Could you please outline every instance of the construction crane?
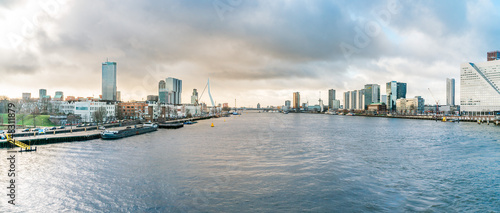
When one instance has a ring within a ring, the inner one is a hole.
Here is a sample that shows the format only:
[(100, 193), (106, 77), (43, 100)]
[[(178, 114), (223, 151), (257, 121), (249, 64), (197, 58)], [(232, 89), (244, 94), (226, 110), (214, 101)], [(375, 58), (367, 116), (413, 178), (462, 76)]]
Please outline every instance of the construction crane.
[(439, 112), (439, 100), (436, 100), (431, 90), (430, 89), (429, 87), (428, 89), (431, 95), (436, 103), (436, 117)]

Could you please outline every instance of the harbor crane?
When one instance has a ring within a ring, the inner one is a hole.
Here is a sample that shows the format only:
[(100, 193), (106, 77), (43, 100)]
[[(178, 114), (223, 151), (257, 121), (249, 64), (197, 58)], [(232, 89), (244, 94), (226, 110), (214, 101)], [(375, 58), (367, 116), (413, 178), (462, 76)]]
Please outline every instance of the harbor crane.
[(436, 103), (436, 117), (439, 112), (439, 100), (436, 100), (436, 99), (433, 94), (431, 90), (430, 89), (429, 87), (428, 89), (431, 95)]

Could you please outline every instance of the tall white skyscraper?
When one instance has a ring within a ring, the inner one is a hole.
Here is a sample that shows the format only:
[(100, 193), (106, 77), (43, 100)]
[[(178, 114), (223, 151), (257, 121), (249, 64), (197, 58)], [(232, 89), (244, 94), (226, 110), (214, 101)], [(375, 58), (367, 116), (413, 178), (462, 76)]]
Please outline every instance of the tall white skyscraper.
[(330, 89), (328, 95), (328, 103), (329, 109), (333, 109), (335, 97), (336, 93), (335, 95), (336, 91), (334, 89)]
[(448, 78), (446, 80), (446, 105), (449, 105), (454, 106), (455, 104), (455, 79), (451, 78), (452, 79)]
[(116, 79), (116, 62), (103, 62), (102, 65), (102, 100), (112, 101), (116, 101), (117, 88)]

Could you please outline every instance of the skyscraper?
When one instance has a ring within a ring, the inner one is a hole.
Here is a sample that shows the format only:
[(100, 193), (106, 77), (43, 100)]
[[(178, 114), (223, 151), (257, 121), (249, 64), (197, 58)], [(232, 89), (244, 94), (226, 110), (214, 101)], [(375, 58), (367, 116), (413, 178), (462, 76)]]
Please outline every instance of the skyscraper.
[(159, 102), (163, 104), (166, 104), (167, 103), (168, 93), (166, 89), (166, 84), (164, 80), (161, 80), (159, 83), (159, 88), (158, 86), (159, 90), (158, 89), (159, 93)]
[(333, 103), (334, 99), (335, 100), (336, 91), (334, 89), (330, 89), (328, 95), (328, 105), (329, 109), (333, 109), (334, 104)]
[(54, 100), (61, 101), (65, 100), (64, 99), (64, 96), (62, 91), (56, 91), (55, 93)]
[(116, 101), (121, 101), (121, 93), (122, 92), (118, 91), (116, 93)]
[(357, 96), (357, 92), (355, 89), (354, 91), (350, 91), (350, 98), (349, 96), (350, 104), (349, 103), (350, 108), (348, 109), (357, 109), (357, 100), (358, 102)]
[(388, 111), (389, 110), (396, 110), (396, 100), (400, 98), (406, 98), (407, 85), (408, 84), (399, 82), (393, 81), (386, 83), (387, 102), (386, 102)]
[(346, 109), (350, 109), (350, 91), (345, 92), (343, 93), (344, 97), (343, 108)]
[(289, 109), (291, 108), (291, 101), (290, 100), (286, 100), (285, 102), (285, 106)]
[(111, 101), (116, 101), (117, 84), (116, 81), (116, 67), (117, 63), (115, 62), (103, 62), (102, 65), (102, 100)]
[(168, 94), (169, 98), (166, 100), (168, 104), (172, 104), (177, 105), (181, 104), (182, 83), (182, 82), (183, 81), (175, 78), (169, 77), (165, 80), (166, 88), (167, 92), (168, 90)]
[(358, 99), (357, 102), (357, 107), (356, 109), (360, 110), (364, 110), (365, 108), (365, 89), (360, 89), (362, 90), (357, 90)]
[(193, 89), (193, 92), (191, 98), (191, 104), (198, 104), (198, 94), (197, 89)]
[(455, 79), (453, 78), (449, 79), (448, 77), (446, 80), (446, 105), (449, 105), (454, 106), (455, 104)]
[(300, 93), (298, 92), (294, 92), (293, 95), (293, 108), (298, 111), (299, 109), (300, 111)]
[(380, 102), (380, 85), (376, 84), (366, 84), (364, 88), (364, 104), (363, 108), (366, 109), (368, 108), (366, 107), (372, 103), (376, 103)]

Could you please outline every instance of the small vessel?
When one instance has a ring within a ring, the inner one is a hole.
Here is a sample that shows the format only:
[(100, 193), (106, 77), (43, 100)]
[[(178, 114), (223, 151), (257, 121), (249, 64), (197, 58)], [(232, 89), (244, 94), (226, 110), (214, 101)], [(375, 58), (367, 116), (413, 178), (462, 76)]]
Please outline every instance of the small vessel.
[(183, 127), (184, 125), (184, 123), (177, 122), (175, 123), (162, 123), (158, 124), (159, 128), (173, 129), (177, 129)]
[(231, 113), (234, 115), (239, 115), (239, 113), (235, 111), (236, 112)]
[(157, 124), (151, 124), (153, 123), (149, 124), (144, 124), (143, 126), (134, 128), (128, 127), (126, 129), (117, 131), (110, 131), (106, 130), (101, 133), (101, 138), (104, 139), (118, 139), (126, 137), (130, 137), (130, 136), (142, 134), (150, 132), (155, 131), (157, 130), (158, 126)]
[(198, 123), (195, 121), (186, 121), (183, 123), (188, 125)]
[(288, 111), (285, 111), (282, 113), (287, 114), (288, 114)]

